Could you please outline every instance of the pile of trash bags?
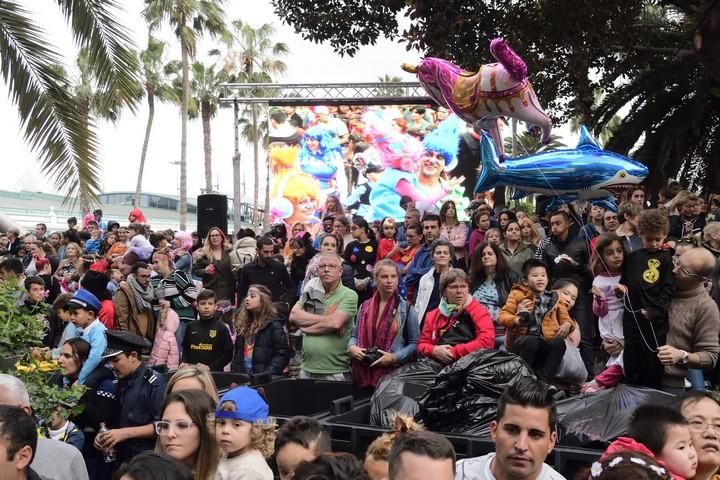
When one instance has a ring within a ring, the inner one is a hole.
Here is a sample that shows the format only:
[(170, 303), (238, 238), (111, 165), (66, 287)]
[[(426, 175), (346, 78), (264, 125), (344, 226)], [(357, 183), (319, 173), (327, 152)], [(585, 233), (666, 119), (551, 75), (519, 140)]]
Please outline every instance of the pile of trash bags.
[(431, 359), (423, 358), (418, 361), (409, 363), (395, 370), (381, 379), (372, 396), (370, 416), (370, 425), (392, 429), (395, 415), (397, 412), (414, 418), (419, 410), (418, 401), (434, 383), (439, 372), (443, 369), (443, 365)]
[(498, 399), (506, 387), (525, 376), (534, 376), (532, 369), (519, 357), (508, 352), (491, 350), (480, 350), (462, 358), (448, 366), (439, 373), (436, 381), (419, 401), (420, 410), (416, 418), (430, 430), (454, 433), (488, 436), (490, 423), (496, 419)]
[(386, 376), (381, 380), (371, 400), (371, 425), (391, 428), (393, 416), (396, 412), (413, 417), (430, 430), (452, 433), (480, 435), (489, 434), (489, 425), (496, 417), (498, 399), (506, 387), (522, 376), (534, 376), (533, 372), (521, 358), (508, 352), (489, 350), (480, 350), (464, 357), (446, 367), (432, 360), (426, 359), (406, 365)]

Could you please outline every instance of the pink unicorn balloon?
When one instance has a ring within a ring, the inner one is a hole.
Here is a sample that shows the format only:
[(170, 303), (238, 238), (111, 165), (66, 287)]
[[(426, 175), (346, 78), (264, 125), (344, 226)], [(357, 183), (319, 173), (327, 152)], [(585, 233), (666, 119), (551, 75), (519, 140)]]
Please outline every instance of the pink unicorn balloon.
[(511, 49), (503, 39), (497, 38), (491, 41), (490, 50), (497, 63), (481, 65), (479, 72), (469, 72), (446, 60), (427, 56), (417, 67), (407, 64), (402, 65), (403, 70), (417, 74), (418, 80), (432, 98), (440, 105), (448, 107), (461, 118), (484, 129), (489, 130), (499, 153), (503, 154), (503, 146), (498, 124), (499, 117), (510, 117), (538, 127), (542, 130), (542, 142), (549, 143), (552, 125), (550, 119), (540, 106), (536, 95), (527, 77), (527, 66), (520, 56)]

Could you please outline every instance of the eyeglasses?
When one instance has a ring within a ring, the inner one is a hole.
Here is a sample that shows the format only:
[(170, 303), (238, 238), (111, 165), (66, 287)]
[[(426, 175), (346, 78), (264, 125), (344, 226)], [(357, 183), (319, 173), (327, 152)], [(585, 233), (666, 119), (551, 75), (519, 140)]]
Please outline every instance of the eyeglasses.
[(167, 421), (158, 421), (154, 422), (154, 425), (156, 434), (161, 436), (169, 434), (171, 426), (175, 429), (177, 434), (183, 434), (187, 432), (194, 424), (194, 422), (187, 420), (178, 420), (173, 422)]
[(212, 234), (208, 236), (211, 238), (216, 237), (221, 237), (221, 235), (219, 234)]
[(683, 273), (685, 276), (701, 279), (705, 281), (706, 277), (689, 271), (686, 267), (681, 264), (678, 257), (673, 257), (673, 259), (672, 259), (674, 267), (679, 268)]
[(705, 421), (697, 419), (699, 420), (693, 420), (689, 422), (689, 428), (694, 431), (701, 433), (705, 431), (709, 428), (713, 429), (715, 433), (720, 434), (720, 423), (706, 423)]

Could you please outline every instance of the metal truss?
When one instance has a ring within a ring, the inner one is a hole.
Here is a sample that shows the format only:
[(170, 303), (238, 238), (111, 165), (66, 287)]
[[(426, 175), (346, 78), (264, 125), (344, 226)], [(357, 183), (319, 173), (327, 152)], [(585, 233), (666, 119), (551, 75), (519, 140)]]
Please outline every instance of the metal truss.
[(318, 84), (283, 84), (263, 83), (251, 84), (231, 83), (221, 84), (220, 103), (227, 106), (237, 103), (244, 104), (266, 104), (270, 106), (295, 105), (370, 105), (427, 104), (434, 103), (420, 84), (415, 82), (389, 83), (340, 83)]
[(241, 202), (245, 191), (245, 175), (241, 174), (240, 136), (239, 131), (241, 117), (240, 108), (255, 105), (263, 117), (267, 115), (267, 108), (274, 106), (358, 105), (396, 105), (435, 104), (420, 84), (415, 82), (388, 83), (377, 82), (373, 83), (286, 84), (262, 83), (231, 83), (221, 84), (219, 102), (221, 106), (233, 107), (234, 117), (233, 196), (235, 232), (241, 227), (243, 206)]

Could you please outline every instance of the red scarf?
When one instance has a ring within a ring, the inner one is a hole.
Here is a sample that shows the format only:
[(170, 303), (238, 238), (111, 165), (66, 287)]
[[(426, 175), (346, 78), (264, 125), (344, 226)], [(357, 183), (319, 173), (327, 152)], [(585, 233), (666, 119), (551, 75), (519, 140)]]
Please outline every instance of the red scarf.
[[(393, 328), (399, 303), (399, 298), (396, 291), (390, 298), (376, 324), (375, 320), (378, 316), (380, 304), (380, 296), (377, 289), (372, 297), (364, 302), (361, 306), (357, 332), (358, 342), (357, 346), (364, 349), (374, 346), (388, 353), (394, 339)], [(393, 366), (371, 367), (366, 362), (353, 360), (352, 365), (353, 378), (357, 387), (375, 387), (380, 378), (393, 370)]]

